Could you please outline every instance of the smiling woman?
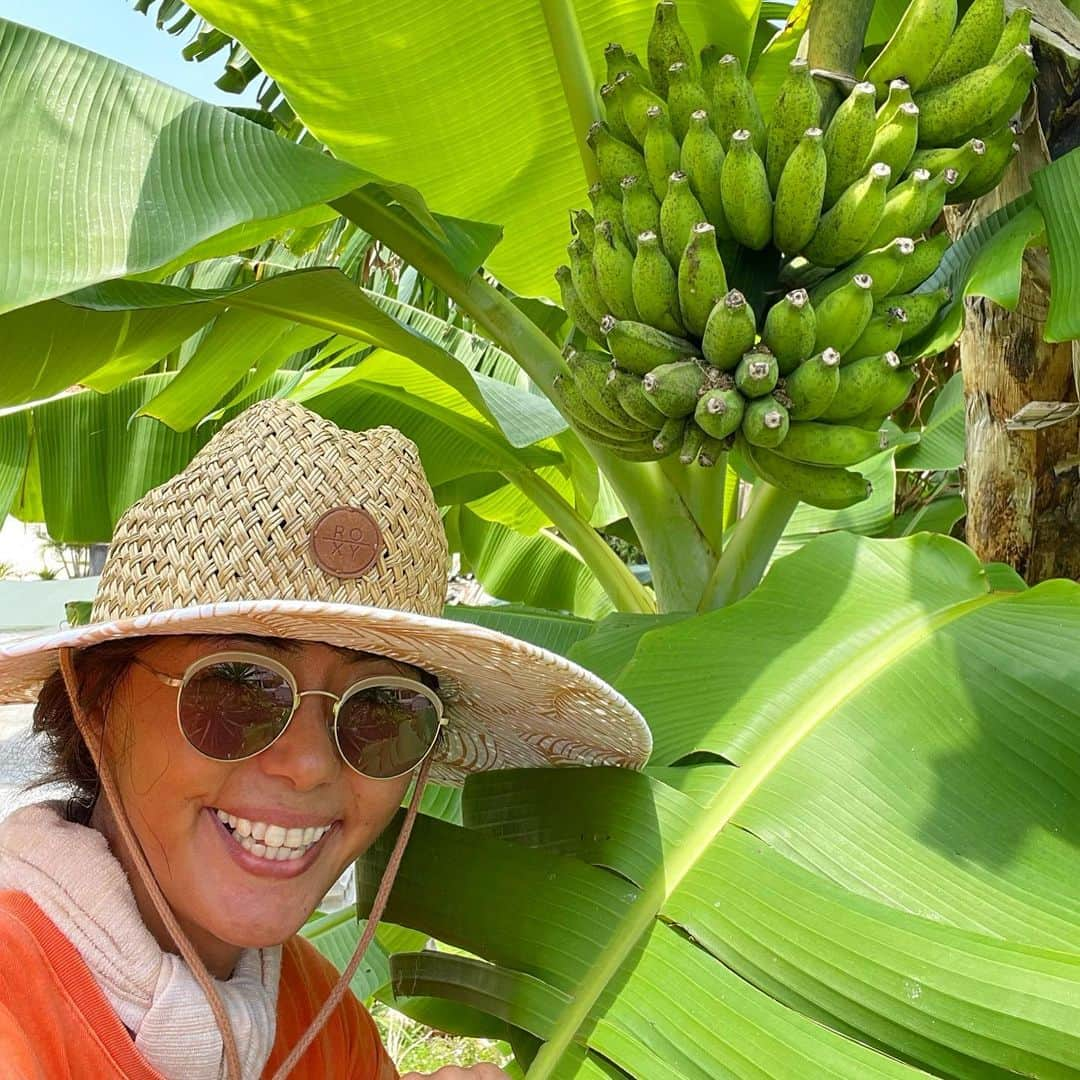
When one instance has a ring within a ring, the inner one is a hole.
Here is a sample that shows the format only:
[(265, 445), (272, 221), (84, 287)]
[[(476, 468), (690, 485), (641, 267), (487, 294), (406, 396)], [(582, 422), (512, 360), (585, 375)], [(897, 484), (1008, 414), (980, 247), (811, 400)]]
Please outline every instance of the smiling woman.
[[(221, 430), (184, 472), (134, 505), (119, 523), (89, 625), (0, 648), (0, 701), (36, 700), (35, 723), (52, 759), (44, 781), (69, 785), (70, 800), (29, 805), (0, 823), (0, 1047), (8, 1077), (240, 1078), (337, 1076), (381, 1080), (397, 1076), (369, 1017), (347, 987), (384, 907), (428, 775), (455, 784), (476, 768), (599, 763), (640, 768), (651, 744), (641, 716), (608, 685), (560, 657), (488, 630), (440, 618), (446, 579), (446, 550), (439, 515), (413, 445), (392, 428), (347, 433), (291, 402), (260, 403)], [(358, 949), (340, 976), (297, 933), (335, 880), (388, 826), (415, 778), (409, 808)], [(439, 1071), (440, 1080), (504, 1076), (492, 1065)]]

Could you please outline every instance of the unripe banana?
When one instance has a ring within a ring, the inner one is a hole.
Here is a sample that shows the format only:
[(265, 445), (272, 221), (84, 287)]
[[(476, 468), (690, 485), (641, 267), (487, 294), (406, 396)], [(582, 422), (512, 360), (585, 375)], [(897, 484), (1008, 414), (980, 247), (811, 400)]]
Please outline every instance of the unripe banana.
[(588, 143), (594, 152), (600, 177), (605, 188), (618, 198), (622, 198), (619, 184), (623, 176), (642, 174), (645, 170), (645, 160), (637, 149), (618, 139), (613, 135), (604, 121), (596, 121), (589, 129), (587, 137)]
[(809, 127), (795, 146), (785, 164), (778, 183), (773, 211), (773, 239), (777, 247), (789, 256), (797, 254), (810, 242), (816, 229), (823, 205), (827, 176), (827, 165), (822, 130), (817, 127)]
[(563, 265), (557, 268), (555, 276), (561, 292), (562, 306), (572, 321), (585, 336), (601, 344), (604, 339), (599, 324), (583, 303), (573, 284), (570, 266)]
[(725, 296), (728, 290), (724, 265), (716, 245), (716, 230), (707, 222), (699, 222), (692, 227), (690, 239), (679, 263), (678, 280), (679, 305), (683, 321), (690, 334), (699, 338), (703, 337), (709, 316), (717, 302)]
[(723, 460), (733, 439), (720, 439), (712, 437), (703, 431), (702, 443), (696, 463), (703, 468), (713, 467)]
[(867, 69), (865, 78), (874, 83), (882, 99), (889, 81), (898, 77), (906, 79), (915, 91), (923, 85), (946, 49), (957, 20), (957, 0), (911, 0), (889, 40)]
[(985, 152), (947, 196), (947, 201), (953, 203), (970, 201), (990, 192), (1000, 183), (1006, 170), (1020, 149), (1015, 140), (1015, 133), (1011, 125), (1007, 125), (988, 137), (985, 142)]
[(868, 498), (872, 492), (872, 484), (861, 475), (839, 467), (818, 466), (790, 460), (766, 448), (752, 446), (740, 438), (738, 446), (750, 467), (767, 483), (797, 495), (804, 502), (825, 509), (843, 509)]
[(776, 453), (790, 459), (816, 465), (839, 466), (854, 465), (886, 449), (888, 445), (888, 433), (883, 430), (871, 431), (852, 426), (804, 421), (791, 423), (786, 437), (776, 448)]
[(786, 408), (773, 395), (755, 399), (747, 403), (741, 426), (741, 433), (747, 442), (756, 447), (770, 448), (779, 445), (787, 435), (790, 424), (789, 416)]
[(695, 422), (710, 436), (717, 439), (725, 439), (737, 431), (742, 421), (745, 410), (745, 400), (736, 389), (719, 387), (707, 390), (699, 397), (694, 414)]
[(859, 337), (870, 320), (874, 307), (871, 278), (865, 274), (856, 274), (844, 285), (827, 295), (815, 308), (817, 327), (815, 350), (831, 347), (843, 354)]
[(1030, 26), (1033, 12), (1028, 8), (1017, 8), (1012, 12), (1007, 21), (989, 62), (994, 62), (1011, 53), (1017, 45), (1026, 45), (1030, 43)]
[[(619, 94), (624, 119), (638, 144), (643, 146), (647, 123), (648, 110), (653, 107), (660, 108), (666, 116), (668, 112), (666, 102), (643, 83), (638, 75), (632, 71), (623, 71), (615, 78), (615, 84)], [(626, 170), (626, 172), (635, 172), (639, 170)]]
[(658, 433), (653, 437), (653, 445), (656, 450), (667, 455), (681, 447), (683, 441), (687, 420), (680, 418), (667, 418)]
[(609, 379), (611, 371), (611, 358), (605, 353), (593, 350), (582, 351), (570, 350), (566, 357), (574, 382), (589, 405), (609, 421), (633, 435), (642, 435), (654, 430), (652, 425), (642, 423), (628, 413), (619, 402), (613, 386)]
[(693, 464), (698, 457), (704, 445), (706, 436), (702, 429), (692, 421), (687, 422), (684, 430), (682, 443), (679, 454), (680, 463), (687, 466)]
[(669, 176), (679, 169), (681, 152), (679, 144), (672, 130), (669, 116), (666, 110), (654, 106), (647, 111), (647, 122), (643, 145), (643, 151), (647, 173), (655, 195), (658, 200), (663, 200), (667, 193)]
[(700, 73), (700, 64), (687, 33), (679, 21), (676, 4), (670, 0), (662, 0), (657, 4), (653, 24), (648, 38), (647, 53), (650, 74), (659, 93), (667, 95), (669, 86), (669, 67), (678, 61), (687, 64), (689, 70), (696, 78)]
[(595, 222), (593, 216), (586, 210), (580, 209), (571, 212), (571, 229), (573, 234), (581, 239), (591, 253), (595, 242)]
[(689, 128), (691, 114), (700, 110), (707, 111), (711, 104), (711, 100), (687, 64), (679, 62), (671, 65), (668, 71), (668, 94), (667, 99), (671, 117), (672, 127), (680, 142), (684, 139)]
[(926, 208), (924, 216), (909, 235), (918, 235), (930, 229), (940, 216), (951, 193), (958, 183), (958, 175), (955, 169), (947, 168), (932, 178), (926, 190)]
[(942, 232), (916, 242), (911, 258), (905, 261), (900, 275), (890, 291), (896, 294), (904, 294), (912, 291), (935, 272), (951, 242), (948, 233)]
[(596, 243), (591, 257), (596, 283), (606, 311), (619, 319), (637, 320), (638, 314), (633, 300), (632, 285), (633, 254), (616, 233), (612, 222), (604, 220), (596, 225)]
[(888, 85), (888, 93), (885, 101), (877, 110), (875, 121), (875, 137), (880, 128), (893, 120), (901, 107), (906, 104), (913, 104), (913, 99), (910, 85), (905, 78), (897, 78), (890, 81)]
[(890, 372), (886, 380), (886, 384), (867, 410), (866, 417), (887, 417), (906, 402), (918, 378), (915, 372), (906, 367), (901, 370)]
[(766, 316), (762, 331), (762, 343), (769, 348), (776, 358), (780, 374), (787, 374), (812, 355), (816, 334), (816, 314), (805, 289), (797, 289), (790, 292), (770, 308)]
[(872, 279), (871, 294), (876, 302), (896, 290), (895, 284), (915, 250), (915, 243), (909, 237), (897, 237), (889, 243), (868, 252), (813, 287), (811, 297), (814, 303), (818, 304), (828, 295), (849, 282), (855, 274), (866, 274)]
[[(922, 145), (936, 147), (953, 145), (973, 135), (980, 135), (1005, 123), (1026, 97), (1035, 69), (1030, 46), (1019, 45), (1006, 57), (986, 65), (945, 85), (917, 93), (915, 99), (920, 108), (919, 138)], [(1006, 115), (998, 117), (1003, 109)]]
[(613, 367), (608, 374), (608, 387), (613, 390), (619, 403), (632, 418), (652, 430), (659, 430), (667, 418), (656, 407), (644, 392), (641, 377)]
[[(622, 224), (622, 207), (621, 198), (614, 195), (604, 187), (602, 183), (598, 181), (588, 189), (589, 198), (593, 208), (593, 216), (596, 223), (605, 220), (611, 221), (618, 237), (626, 244), (627, 240)], [(595, 235), (593, 246), (595, 248)]]
[(660, 203), (655, 196), (647, 179), (636, 176), (628, 176), (623, 178), (620, 185), (623, 195), (622, 212), (622, 221), (632, 252), (637, 250), (637, 237), (642, 233), (648, 231), (658, 232), (660, 225)]
[(670, 363), (696, 355), (695, 346), (689, 341), (667, 333), (647, 324), (630, 320), (618, 320), (607, 315), (600, 323), (609, 350), (620, 367), (634, 374), (643, 375), (659, 365)]
[(685, 329), (680, 315), (677, 282), (675, 272), (660, 246), (659, 237), (652, 230), (641, 233), (638, 237), (638, 248), (634, 260), (632, 274), (632, 290), (635, 305), (642, 321), (671, 334), (685, 334)]
[(859, 82), (835, 112), (826, 130), (823, 143), (827, 162), (827, 173), (824, 203), (825, 208), (831, 207), (846, 189), (863, 175), (875, 134), (875, 89), (871, 82)]
[(920, 293), (893, 294), (880, 303), (886, 308), (903, 308), (907, 316), (903, 329), (901, 341), (906, 342), (918, 336), (934, 322), (940, 310), (951, 298), (951, 289), (944, 285), (932, 291)]
[(827, 348), (804, 362), (786, 376), (778, 392), (784, 395), (790, 418), (794, 420), (812, 420), (822, 415), (830, 405), (839, 387), (840, 354), (834, 349)]
[(1003, 0), (973, 0), (961, 19), (944, 52), (927, 79), (924, 88), (930, 88), (948, 83), (991, 62), (1005, 26), (1005, 16)]
[(640, 432), (632, 432), (621, 426), (611, 422), (591, 406), (573, 376), (561, 374), (556, 376), (553, 385), (553, 393), (556, 403), (567, 417), (577, 425), (587, 429), (587, 433), (600, 435), (607, 439), (623, 441), (631, 441), (641, 437)]
[(677, 266), (689, 240), (693, 226), (706, 218), (704, 210), (691, 191), (687, 175), (680, 171), (674, 171), (669, 178), (668, 191), (661, 205), (660, 220), (663, 249), (672, 266)]
[(899, 184), (887, 195), (881, 218), (865, 245), (867, 251), (882, 247), (898, 235), (913, 237), (921, 234), (923, 230), (922, 224), (926, 217), (931, 186), (931, 176), (926, 169), (915, 169), (910, 176)]
[(923, 168), (933, 176), (949, 167), (957, 171), (958, 177), (958, 186), (975, 166), (985, 157), (986, 145), (981, 139), (971, 138), (958, 147), (927, 149), (917, 151), (913, 156), (909, 167), (912, 171), (917, 168)]
[(747, 398), (756, 398), (771, 394), (777, 384), (779, 373), (778, 362), (766, 345), (758, 345), (743, 355), (736, 367), (734, 377), (736, 388)]
[[(589, 250), (580, 236), (571, 241), (567, 249), (570, 264), (572, 285), (579, 299), (592, 318), (593, 323), (597, 323), (610, 309), (599, 288), (594, 267), (594, 255)], [(603, 341), (602, 337), (593, 340)]]
[(770, 191), (775, 194), (787, 161), (808, 128), (817, 128), (821, 112), (821, 100), (806, 59), (796, 58), (789, 63), (787, 76), (780, 86), (767, 133), (766, 168)]
[(710, 96), (711, 103), (717, 72), (717, 66), (721, 58), (720, 48), (715, 43), (708, 43), (700, 49), (701, 79), (702, 85)]
[(753, 346), (756, 335), (756, 325), (753, 311), (741, 292), (733, 289), (713, 307), (707, 321), (701, 344), (703, 355), (710, 364), (723, 371), (734, 369), (743, 354)]
[(894, 351), (879, 356), (867, 357), (842, 367), (840, 371), (839, 386), (833, 400), (820, 418), (829, 421), (841, 421), (858, 416), (868, 410), (878, 397), (886, 393), (890, 386), (890, 376), (900, 369), (900, 358)]
[(712, 128), (707, 110), (697, 110), (691, 114), (687, 133), (682, 143), (679, 170), (688, 175), (693, 192), (701, 204), (709, 221), (713, 223), (719, 235), (726, 238), (730, 237), (723, 209), (720, 179), (725, 153), (719, 137)]
[(757, 250), (765, 248), (771, 241), (773, 206), (764, 164), (754, 149), (751, 132), (745, 128), (732, 133), (729, 149), (723, 164), (721, 176), (721, 190), (725, 219), (734, 238), (744, 246)]
[(878, 307), (860, 336), (842, 357), (842, 363), (846, 365), (869, 356), (879, 356), (898, 349), (903, 339), (903, 330), (907, 320), (906, 311), (901, 307)]
[(804, 250), (805, 257), (821, 266), (836, 266), (848, 261), (865, 248), (882, 244), (868, 244), (882, 218), (891, 171), (887, 165), (879, 162), (872, 165), (864, 177), (848, 188), (831, 208), (821, 218), (813, 238)]
[(745, 129), (751, 131), (754, 148), (760, 156), (766, 153), (766, 129), (756, 98), (737, 57), (727, 53), (718, 61), (713, 92), (713, 107), (710, 114), (725, 149), (729, 149), (732, 134), (737, 130)]
[(631, 71), (637, 76), (639, 83), (647, 88), (652, 88), (651, 78), (638, 58), (634, 53), (624, 49), (622, 45), (617, 43), (609, 43), (605, 48), (606, 75), (608, 83), (616, 84), (618, 75), (625, 71)]
[(894, 178), (899, 178), (907, 167), (918, 144), (919, 108), (912, 102), (901, 104), (891, 119), (877, 128), (874, 141), (870, 153), (870, 160), (883, 162), (890, 166)]
[(600, 95), (604, 111), (604, 117), (612, 134), (624, 142), (633, 145), (636, 141), (623, 115), (621, 97), (614, 83), (603, 83), (600, 88)]
[(687, 360), (657, 366), (643, 377), (642, 384), (646, 394), (657, 408), (667, 417), (684, 417), (693, 413), (699, 396), (706, 384), (706, 370), (698, 360)]

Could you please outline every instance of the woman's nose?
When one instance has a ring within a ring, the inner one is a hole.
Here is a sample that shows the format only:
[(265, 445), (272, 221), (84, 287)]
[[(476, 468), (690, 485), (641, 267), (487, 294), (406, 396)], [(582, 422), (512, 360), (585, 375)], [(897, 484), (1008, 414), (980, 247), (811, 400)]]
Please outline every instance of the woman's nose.
[(257, 759), (265, 772), (289, 780), (297, 790), (309, 790), (338, 778), (342, 763), (332, 732), (333, 694), (321, 692), (306, 692), (301, 694), (298, 706), (285, 731)]

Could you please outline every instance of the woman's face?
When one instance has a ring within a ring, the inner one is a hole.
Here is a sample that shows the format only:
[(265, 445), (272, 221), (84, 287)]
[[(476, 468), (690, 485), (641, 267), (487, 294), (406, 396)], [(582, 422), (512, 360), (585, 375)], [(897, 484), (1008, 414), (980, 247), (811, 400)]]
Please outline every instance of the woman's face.
[[(280, 944), (297, 931), (344, 869), (371, 845), (400, 804), (411, 777), (376, 781), (359, 775), (341, 760), (328, 722), (334, 702), (321, 695), (304, 696), (287, 729), (269, 748), (244, 761), (225, 763), (207, 759), (187, 744), (176, 723), (177, 690), (137, 664), (132, 664), (114, 694), (106, 717), (105, 744), (126, 814), (170, 906), (210, 970), (222, 978), (231, 971), (240, 948)], [(199, 657), (230, 648), (270, 656), (292, 671), (299, 690), (327, 690), (338, 695), (358, 679), (380, 674), (416, 675), (415, 670), (391, 660), (310, 643), (275, 644), (193, 637), (167, 638), (144, 649), (139, 658), (157, 670), (177, 678)], [(249, 822), (255, 838), (274, 826), (285, 829), (314, 828), (316, 833), (286, 835), (286, 845), (305, 852), (297, 859), (269, 861), (245, 850), (238, 841), (247, 827)], [(144, 919), (163, 945), (170, 940), (116, 837), (103, 799), (98, 800), (94, 824), (103, 828), (128, 870)], [(219, 811), (238, 820), (236, 833), (220, 818)]]

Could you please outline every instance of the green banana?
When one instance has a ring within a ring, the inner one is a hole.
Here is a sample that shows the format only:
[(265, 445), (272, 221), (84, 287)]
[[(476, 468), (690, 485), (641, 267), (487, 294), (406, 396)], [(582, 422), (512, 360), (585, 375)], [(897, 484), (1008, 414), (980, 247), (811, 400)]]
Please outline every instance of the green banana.
[(1020, 149), (1015, 140), (1015, 133), (1012, 125), (1006, 125), (997, 132), (987, 136), (985, 143), (985, 152), (960, 181), (948, 194), (947, 201), (953, 203), (971, 201), (993, 190), (1001, 181), (1006, 170)]
[(996, 61), (1009, 54), (1018, 45), (1026, 45), (1030, 43), (1030, 26), (1033, 13), (1031, 9), (1022, 7), (1014, 10), (1009, 17), (1005, 25), (1000, 38), (991, 57), (990, 62)]
[(693, 413), (699, 396), (705, 386), (707, 377), (706, 370), (698, 360), (687, 360), (659, 365), (646, 374), (642, 380), (643, 389), (655, 406), (667, 417), (684, 417)]
[(978, 68), (990, 63), (1005, 26), (1004, 0), (973, 0), (959, 22), (944, 52), (931, 72), (924, 85), (926, 89), (948, 83)]
[(556, 403), (564, 414), (577, 425), (585, 426), (590, 434), (595, 433), (611, 440), (624, 441), (632, 441), (642, 437), (641, 430), (631, 431), (620, 425), (612, 422), (592, 407), (572, 375), (558, 374), (553, 382), (553, 390)]
[(709, 94), (711, 102), (717, 72), (716, 69), (721, 57), (720, 48), (714, 43), (707, 43), (699, 52), (701, 68), (701, 83)]
[(647, 180), (635, 175), (623, 177), (620, 186), (623, 194), (622, 211), (622, 223), (632, 251), (637, 252), (637, 237), (642, 233), (650, 230), (658, 233), (660, 224), (660, 203), (655, 196)]
[(846, 365), (868, 356), (877, 356), (898, 349), (903, 339), (903, 330), (907, 320), (906, 311), (901, 307), (876, 309), (859, 337), (843, 356), (842, 363)]
[(875, 84), (882, 99), (888, 82), (898, 77), (906, 79), (914, 90), (918, 90), (925, 82), (947, 47), (957, 20), (957, 0), (911, 0), (891, 36), (866, 71), (865, 78)]
[(725, 439), (737, 431), (742, 421), (745, 410), (745, 400), (736, 389), (716, 387), (705, 391), (699, 398), (695, 407), (694, 416), (695, 422), (710, 436), (717, 439)]
[(981, 135), (1004, 124), (1026, 99), (1035, 70), (1031, 47), (1019, 44), (1011, 53), (949, 83), (916, 94), (915, 99), (920, 108), (919, 138), (922, 145), (934, 147), (950, 146), (973, 135)]
[(653, 438), (653, 445), (656, 450), (666, 455), (673, 452), (682, 445), (687, 421), (684, 417), (666, 419), (663, 425)]
[(821, 418), (828, 421), (843, 421), (860, 415), (868, 410), (875, 400), (888, 391), (890, 384), (890, 377), (900, 369), (900, 357), (894, 352), (888, 352), (882, 355), (866, 357), (840, 368), (839, 387), (829, 407), (821, 414)]
[(637, 239), (638, 245), (632, 268), (632, 291), (635, 305), (641, 320), (663, 331), (673, 334), (684, 334), (685, 329), (680, 315), (677, 280), (675, 272), (660, 246), (659, 238), (655, 232), (650, 230), (640, 234)]
[(951, 242), (948, 233), (942, 232), (930, 237), (917, 241), (911, 257), (905, 261), (900, 276), (890, 289), (895, 294), (909, 293), (936, 271)]
[(638, 314), (633, 300), (632, 283), (633, 254), (616, 232), (612, 222), (605, 220), (596, 225), (596, 242), (592, 256), (592, 261), (596, 283), (607, 312), (620, 319), (637, 320)]
[(725, 218), (733, 237), (741, 244), (754, 250), (761, 250), (769, 244), (772, 234), (773, 205), (764, 164), (754, 148), (751, 132), (745, 128), (733, 132), (727, 155), (724, 160), (721, 175), (721, 192)]
[(669, 68), (677, 62), (685, 63), (696, 79), (700, 74), (700, 63), (687, 34), (679, 21), (676, 4), (670, 0), (662, 0), (657, 5), (647, 44), (647, 55), (650, 73), (657, 91), (666, 96), (669, 88)]
[(574, 235), (580, 238), (591, 253), (595, 243), (595, 221), (593, 217), (587, 210), (581, 209), (571, 212), (571, 230)]
[(862, 420), (875, 417), (887, 417), (906, 402), (918, 378), (915, 372), (907, 368), (897, 371), (890, 372), (886, 380), (886, 384), (874, 399)]
[(847, 284), (855, 274), (866, 274), (872, 279), (871, 294), (876, 302), (895, 290), (895, 283), (915, 250), (915, 243), (909, 237), (896, 237), (890, 243), (868, 252), (813, 287), (811, 291), (811, 299), (818, 305), (826, 296)]
[(951, 298), (951, 289), (945, 284), (937, 289), (922, 293), (893, 294), (880, 303), (887, 308), (904, 308), (907, 318), (903, 328), (901, 341), (906, 342), (918, 336), (934, 322), (940, 310)]
[(872, 280), (868, 275), (860, 273), (852, 276), (847, 283), (826, 296), (815, 307), (817, 330), (814, 349), (819, 351), (827, 347), (835, 348), (842, 355), (860, 336), (871, 318), (874, 307), (874, 300), (871, 292)]
[(643, 375), (657, 366), (696, 356), (696, 347), (690, 342), (639, 321), (629, 320), (619, 320), (606, 315), (600, 324), (608, 348), (618, 365), (625, 370), (638, 375)]
[(926, 169), (917, 169), (888, 193), (879, 222), (869, 237), (864, 250), (869, 251), (883, 246), (898, 235), (912, 237), (920, 235), (923, 230), (922, 223), (926, 216), (932, 177)]
[(958, 185), (958, 175), (955, 169), (947, 168), (932, 178), (926, 189), (926, 209), (922, 219), (912, 231), (910, 235), (919, 235), (930, 229), (941, 214), (952, 190)]
[(893, 177), (898, 179), (907, 167), (918, 144), (919, 108), (913, 101), (901, 104), (891, 119), (878, 127), (868, 160), (885, 162), (891, 168)]
[(617, 43), (609, 43), (605, 48), (606, 76), (608, 83), (616, 84), (618, 75), (625, 71), (631, 71), (636, 75), (641, 85), (651, 89), (652, 85), (650, 76), (636, 55)]
[(707, 219), (704, 210), (691, 191), (688, 176), (679, 170), (670, 175), (667, 193), (661, 204), (660, 215), (660, 232), (663, 249), (672, 266), (677, 266), (689, 240), (694, 224)]
[(755, 399), (747, 403), (741, 425), (741, 433), (747, 442), (757, 447), (771, 448), (780, 444), (789, 432), (790, 420), (786, 407), (773, 396), (769, 395)]
[(722, 143), (712, 127), (707, 111), (701, 109), (692, 113), (689, 122), (689, 128), (682, 143), (680, 161), (677, 168), (688, 175), (692, 191), (702, 205), (708, 220), (712, 222), (721, 236), (727, 238), (730, 234), (724, 215), (721, 193), (720, 177), (725, 154)]
[(769, 484), (796, 494), (803, 501), (823, 509), (843, 509), (868, 498), (872, 492), (872, 483), (859, 474), (840, 467), (819, 466), (793, 461), (765, 448), (755, 447), (740, 439), (738, 445), (746, 461), (757, 474)]
[(613, 367), (608, 374), (608, 386), (614, 393), (618, 402), (631, 417), (643, 425), (653, 430), (658, 430), (667, 419), (656, 407), (644, 392), (642, 378)]
[(861, 82), (856, 85), (837, 109), (826, 129), (823, 142), (827, 165), (824, 207), (830, 208), (847, 188), (863, 175), (875, 135), (875, 89), (873, 83)]
[(735, 369), (734, 378), (736, 388), (747, 398), (758, 398), (772, 393), (778, 383), (779, 371), (776, 359), (765, 345), (757, 345), (743, 355)]
[(775, 194), (788, 159), (808, 128), (817, 128), (821, 112), (821, 100), (807, 60), (797, 57), (789, 62), (787, 75), (779, 88), (767, 134), (765, 162), (770, 191)]
[(672, 128), (680, 142), (684, 139), (689, 128), (691, 114), (700, 110), (707, 110), (711, 105), (711, 100), (687, 64), (683, 62), (672, 63), (668, 71), (669, 82), (667, 100), (671, 118)]
[(643, 146), (647, 123), (648, 110), (653, 107), (659, 108), (667, 115), (668, 111), (666, 102), (644, 83), (634, 71), (623, 71), (614, 80), (620, 98), (624, 120), (631, 131), (638, 145)]
[(716, 130), (726, 150), (729, 149), (732, 134), (737, 130), (745, 129), (751, 131), (754, 147), (759, 155), (765, 154), (767, 142), (766, 128), (756, 98), (737, 57), (731, 54), (725, 54), (716, 65), (716, 76), (713, 88), (713, 106), (711, 113)]
[(809, 127), (803, 133), (784, 165), (776, 190), (772, 229), (774, 242), (779, 249), (789, 256), (799, 253), (812, 239), (822, 210), (827, 179), (827, 161), (823, 143), (823, 133), (819, 127)]
[(790, 459), (816, 465), (839, 466), (854, 465), (886, 449), (888, 445), (888, 434), (885, 430), (871, 431), (857, 427), (808, 421), (791, 422), (786, 438), (774, 449), (777, 454)]
[(782, 394), (792, 420), (812, 420), (823, 414), (835, 396), (839, 387), (840, 354), (834, 349), (827, 348), (799, 365), (782, 381), (778, 395)]
[(702, 443), (696, 463), (703, 468), (713, 467), (723, 460), (732, 441), (731, 439), (720, 439), (712, 437), (703, 431)]
[[(588, 190), (589, 199), (593, 207), (593, 215), (595, 222), (606, 220), (611, 221), (619, 238), (626, 244), (627, 240), (622, 224), (622, 208), (621, 197), (613, 195), (601, 182), (597, 181)], [(593, 245), (595, 248), (595, 235)]]
[(677, 288), (682, 319), (689, 333), (700, 339), (704, 334), (709, 315), (718, 301), (724, 297), (728, 290), (724, 265), (717, 248), (715, 227), (707, 222), (698, 222), (692, 228), (691, 235), (679, 264)]
[(652, 424), (643, 424), (628, 413), (618, 400), (613, 384), (608, 380), (612, 370), (609, 355), (595, 350), (578, 351), (570, 349), (566, 357), (574, 382), (589, 405), (612, 423), (635, 435), (642, 435), (654, 429)]
[(617, 138), (631, 145), (636, 141), (623, 115), (621, 97), (614, 83), (603, 83), (600, 88), (600, 96), (604, 111), (604, 117), (612, 134)]
[[(594, 267), (594, 256), (580, 236), (573, 239), (567, 249), (571, 272), (571, 279), (574, 291), (594, 322), (597, 323), (610, 309), (599, 288)], [(593, 340), (603, 341), (602, 337)]]
[(780, 374), (787, 374), (812, 355), (816, 332), (816, 314), (805, 289), (797, 289), (788, 293), (768, 310), (762, 330), (762, 343), (769, 348), (776, 358)]
[(691, 420), (687, 422), (684, 431), (682, 444), (680, 448), (679, 459), (680, 463), (687, 466), (691, 465), (698, 457), (704, 445), (706, 436), (703, 430)]
[(882, 246), (869, 243), (883, 215), (891, 171), (885, 163), (873, 163), (866, 175), (847, 188), (830, 210), (822, 215), (811, 241), (804, 249), (804, 254), (810, 261), (823, 266), (837, 266), (848, 261), (868, 246)]
[(642, 174), (645, 170), (645, 162), (640, 152), (629, 144), (618, 139), (612, 134), (605, 121), (597, 120), (588, 130), (587, 141), (594, 153), (601, 182), (610, 193), (621, 198), (619, 184), (623, 176)]
[(701, 344), (703, 355), (708, 362), (720, 370), (729, 370), (734, 368), (743, 354), (753, 346), (756, 335), (756, 325), (753, 311), (741, 292), (733, 289), (715, 304), (707, 320)]
[(679, 143), (672, 130), (669, 116), (666, 110), (654, 106), (647, 111), (647, 122), (643, 144), (643, 152), (646, 170), (655, 195), (658, 200), (663, 200), (667, 193), (670, 175), (679, 169), (681, 153)]
[(973, 138), (968, 140), (960, 146), (919, 150), (913, 156), (909, 167), (912, 171), (917, 168), (922, 168), (933, 175), (941, 172), (947, 168), (954, 168), (958, 174), (958, 181), (962, 182), (971, 170), (979, 163), (986, 153), (986, 145), (981, 139)]
[(583, 303), (573, 284), (570, 267), (562, 264), (554, 273), (560, 288), (562, 304), (571, 320), (584, 335), (596, 342), (602, 343), (604, 339), (599, 324)]
[[(901, 77), (891, 80), (888, 85), (888, 92), (885, 102), (878, 108), (875, 119), (875, 136), (882, 127), (893, 120), (901, 106), (913, 103), (911, 88), (907, 80)], [(874, 160), (871, 156), (870, 160)]]

